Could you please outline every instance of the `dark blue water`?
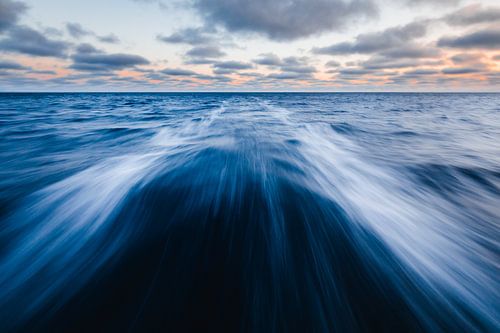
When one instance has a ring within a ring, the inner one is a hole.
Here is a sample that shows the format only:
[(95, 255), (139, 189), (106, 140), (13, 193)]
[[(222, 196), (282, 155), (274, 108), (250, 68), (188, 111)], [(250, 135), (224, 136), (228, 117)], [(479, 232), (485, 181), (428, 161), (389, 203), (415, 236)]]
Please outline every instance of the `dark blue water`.
[(0, 94), (0, 331), (95, 332), (158, 331), (173, 332), (423, 332), (498, 332), (500, 328), (500, 94)]

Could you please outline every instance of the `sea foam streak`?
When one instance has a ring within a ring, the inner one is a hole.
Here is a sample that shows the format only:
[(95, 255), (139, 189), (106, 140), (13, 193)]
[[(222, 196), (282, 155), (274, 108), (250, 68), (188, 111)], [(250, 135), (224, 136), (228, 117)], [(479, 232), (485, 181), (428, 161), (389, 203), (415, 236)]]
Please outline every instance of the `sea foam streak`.
[[(173, 330), (198, 328), (196, 323), (183, 321), (186, 314), (210, 329), (362, 331), (370, 329), (494, 331), (500, 327), (497, 239), (468, 223), (483, 216), (464, 211), (460, 204), (420, 184), (400, 169), (376, 162), (359, 144), (322, 121), (298, 121), (294, 112), (265, 97), (235, 97), (224, 99), (215, 107), (178, 118), (167, 126), (157, 127), (153, 135), (127, 154), (108, 158), (30, 195), (7, 217), (1, 239), (6, 242), (0, 261), (0, 310), (3, 328), (8, 331), (36, 327), (68, 330), (74, 323), (59, 323), (58, 318), (66, 313), (76, 324), (94, 316), (76, 311), (82, 294), (89, 293), (89, 304), (108, 304), (116, 294), (106, 290), (107, 282), (92, 282), (103, 276), (138, 292), (141, 301), (121, 312), (109, 309), (111, 328), (118, 329), (113, 320), (120, 321), (124, 328), (138, 331), (158, 326)], [(153, 262), (139, 266), (134, 253), (147, 253), (154, 244)], [(135, 268), (144, 279), (128, 280), (119, 273)], [(233, 317), (224, 321), (217, 316)]]

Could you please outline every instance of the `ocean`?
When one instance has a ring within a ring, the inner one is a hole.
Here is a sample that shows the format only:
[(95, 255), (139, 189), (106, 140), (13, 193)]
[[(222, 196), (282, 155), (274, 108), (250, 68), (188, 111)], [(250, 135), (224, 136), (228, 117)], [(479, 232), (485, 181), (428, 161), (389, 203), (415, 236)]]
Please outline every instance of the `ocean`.
[(364, 93), (109, 93), (16, 94), (0, 93), (0, 332), (415, 332), (499, 332), (500, 323), (500, 94)]

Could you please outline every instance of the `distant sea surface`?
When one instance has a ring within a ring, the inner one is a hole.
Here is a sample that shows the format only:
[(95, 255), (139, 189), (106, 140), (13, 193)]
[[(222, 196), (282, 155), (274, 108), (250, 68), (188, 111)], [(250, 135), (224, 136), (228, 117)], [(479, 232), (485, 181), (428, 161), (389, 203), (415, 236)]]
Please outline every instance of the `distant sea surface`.
[(204, 93), (200, 94), (0, 94), (0, 332), (500, 332), (500, 94), (395, 94), (369, 93), (310, 94), (294, 93), (258, 94)]

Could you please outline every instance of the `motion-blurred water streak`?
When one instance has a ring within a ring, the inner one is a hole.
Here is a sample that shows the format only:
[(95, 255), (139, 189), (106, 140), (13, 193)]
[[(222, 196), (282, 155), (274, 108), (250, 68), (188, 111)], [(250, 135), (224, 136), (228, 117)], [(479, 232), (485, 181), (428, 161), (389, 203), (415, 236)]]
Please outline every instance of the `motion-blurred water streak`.
[(362, 332), (368, 331), (491, 332), (500, 331), (499, 243), (500, 239), (500, 94), (214, 94), (0, 94), (0, 331), (107, 331), (233, 331)]

